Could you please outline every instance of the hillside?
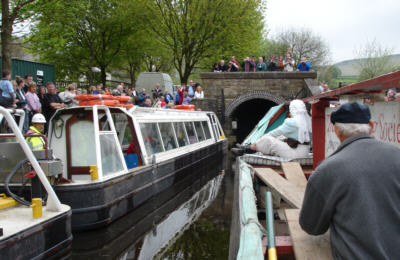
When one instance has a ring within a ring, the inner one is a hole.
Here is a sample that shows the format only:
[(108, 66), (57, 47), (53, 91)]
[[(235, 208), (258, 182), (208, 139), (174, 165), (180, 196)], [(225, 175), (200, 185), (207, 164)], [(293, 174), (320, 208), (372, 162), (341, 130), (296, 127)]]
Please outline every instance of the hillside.
[[(342, 73), (341, 76), (344, 77), (358, 77), (359, 73), (359, 68), (357, 67), (357, 63), (358, 59), (354, 59), (350, 60), (347, 60), (334, 64), (336, 66), (340, 69)], [(400, 66), (400, 54), (395, 54), (394, 56), (393, 54), (391, 59), (392, 65)]]

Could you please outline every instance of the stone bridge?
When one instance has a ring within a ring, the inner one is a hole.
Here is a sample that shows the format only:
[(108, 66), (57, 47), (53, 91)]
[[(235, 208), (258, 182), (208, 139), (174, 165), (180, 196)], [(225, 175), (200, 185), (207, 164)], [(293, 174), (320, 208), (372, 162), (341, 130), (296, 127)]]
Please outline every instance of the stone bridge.
[(318, 93), (319, 89), (315, 81), (317, 74), (316, 72), (258, 72), (252, 73), (236, 72), (234, 73), (203, 73), (200, 75), (202, 82), (202, 86), (205, 96), (205, 100), (194, 100), (193, 102), (199, 109), (215, 111), (223, 125), (227, 136), (231, 138), (233, 142), (237, 141), (240, 142), (246, 137), (256, 124), (266, 113), (270, 107), (277, 105), (296, 98), (303, 98)]

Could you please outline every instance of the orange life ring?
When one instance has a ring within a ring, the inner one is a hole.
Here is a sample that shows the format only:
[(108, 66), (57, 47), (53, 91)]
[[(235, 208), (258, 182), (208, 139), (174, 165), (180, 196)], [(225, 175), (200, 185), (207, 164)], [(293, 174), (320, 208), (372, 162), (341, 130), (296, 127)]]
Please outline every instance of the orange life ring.
[(184, 110), (191, 111), (195, 111), (195, 106), (193, 105), (177, 105), (176, 104), (175, 109)]
[(116, 106), (121, 107), (123, 107), (129, 109), (133, 107), (135, 105), (131, 104), (119, 104)]
[(93, 94), (89, 94), (87, 95), (78, 95), (74, 97), (77, 100), (81, 101), (98, 100), (112, 100), (115, 98), (111, 95), (106, 95), (98, 94), (100, 95)]
[(119, 102), (124, 103), (128, 102), (130, 99), (130, 97), (128, 96), (115, 96), (114, 98), (119, 101)]
[(87, 100), (85, 101), (80, 101), (79, 105), (82, 106), (89, 106), (98, 105), (113, 106), (117, 106), (121, 104), (116, 100)]

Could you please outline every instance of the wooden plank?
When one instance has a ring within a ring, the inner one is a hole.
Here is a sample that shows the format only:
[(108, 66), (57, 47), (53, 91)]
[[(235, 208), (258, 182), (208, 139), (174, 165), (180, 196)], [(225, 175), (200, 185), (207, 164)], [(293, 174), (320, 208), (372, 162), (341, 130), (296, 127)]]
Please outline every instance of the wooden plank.
[(297, 186), (291, 183), (281, 176), (275, 171), (269, 168), (254, 168), (257, 176), (272, 190), (280, 194), (283, 200), (285, 201), (291, 206), (295, 208), (301, 208), (302, 203), (304, 196), (304, 191)]
[(283, 162), (282, 164), (282, 168), (284, 172), (286, 179), (290, 182), (296, 185), (302, 189), (304, 192), (307, 185), (307, 180), (299, 163), (297, 162)]
[(289, 230), (291, 237), (295, 255), (296, 260), (328, 260), (333, 259), (331, 248), (330, 244), (329, 231), (323, 235), (315, 236), (310, 235), (303, 231), (299, 223), (299, 218), (300, 210), (296, 209), (285, 209), (285, 213), (288, 223)]

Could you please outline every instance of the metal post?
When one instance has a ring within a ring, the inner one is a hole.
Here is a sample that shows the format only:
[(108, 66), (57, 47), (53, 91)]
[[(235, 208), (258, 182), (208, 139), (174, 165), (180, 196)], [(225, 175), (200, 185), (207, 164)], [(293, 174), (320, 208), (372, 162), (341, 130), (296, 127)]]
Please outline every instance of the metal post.
[(48, 194), (47, 206), (47, 210), (54, 211), (62, 211), (62, 207), (60, 202), (58, 198), (50, 184), (47, 179), (42, 169), (36, 159), (33, 153), (29, 147), (25, 139), (13, 118), (9, 112), (4, 107), (0, 106), (0, 113), (3, 114), (9, 126), (10, 126), (14, 133), (25, 154), (31, 163), (37, 175), (42, 183)]
[(271, 260), (275, 260), (277, 259), (277, 255), (275, 243), (274, 221), (273, 213), (272, 198), (271, 192), (267, 192), (265, 193), (266, 201), (266, 225), (267, 229), (268, 245), (268, 259)]

